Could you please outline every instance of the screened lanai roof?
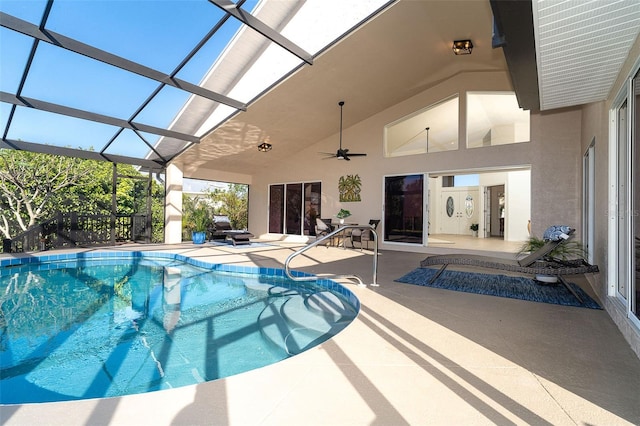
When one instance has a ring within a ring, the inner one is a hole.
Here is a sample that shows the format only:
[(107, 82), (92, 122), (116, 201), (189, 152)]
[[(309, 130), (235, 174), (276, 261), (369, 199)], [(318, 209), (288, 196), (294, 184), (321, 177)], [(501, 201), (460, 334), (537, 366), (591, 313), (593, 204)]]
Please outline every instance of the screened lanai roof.
[(0, 0), (0, 129), (2, 136), (0, 147), (114, 161), (159, 169), (238, 112), (245, 110), (259, 97), (302, 66), (312, 65), (315, 57), (391, 3), (386, 0), (359, 0), (354, 2), (337, 0), (241, 0), (235, 3), (227, 0), (133, 0), (111, 1), (43, 0)]

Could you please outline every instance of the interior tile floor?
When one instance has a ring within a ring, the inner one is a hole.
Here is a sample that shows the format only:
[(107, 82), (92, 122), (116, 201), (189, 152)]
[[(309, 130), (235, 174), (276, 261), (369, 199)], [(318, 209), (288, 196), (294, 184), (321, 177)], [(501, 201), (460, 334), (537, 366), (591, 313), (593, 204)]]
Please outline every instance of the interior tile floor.
[(447, 249), (453, 251), (461, 251), (459, 249), (504, 252), (517, 253), (523, 245), (525, 241), (506, 241), (502, 238), (497, 237), (485, 238), (474, 237), (470, 235), (434, 234), (428, 236), (428, 246), (432, 248)]
[[(1, 424), (8, 425), (425, 425), (640, 425), (640, 362), (605, 311), (514, 300), (397, 283), (393, 280), (416, 268), (425, 254), (396, 251), (380, 251), (377, 275), (378, 287), (345, 283), (361, 301), (361, 310), (356, 320), (338, 335), (315, 348), (271, 366), (215, 381), (164, 391), (106, 399), (0, 407)], [(299, 244), (275, 242), (253, 248), (214, 247), (210, 245), (134, 246), (136, 250), (163, 250), (182, 253), (211, 262), (281, 267), (288, 255), (300, 248)], [(371, 283), (373, 272), (372, 251), (315, 247), (293, 261), (292, 268), (309, 272), (356, 273)], [(585, 276), (570, 279), (584, 287), (590, 286)], [(110, 250), (132, 250), (124, 245)]]

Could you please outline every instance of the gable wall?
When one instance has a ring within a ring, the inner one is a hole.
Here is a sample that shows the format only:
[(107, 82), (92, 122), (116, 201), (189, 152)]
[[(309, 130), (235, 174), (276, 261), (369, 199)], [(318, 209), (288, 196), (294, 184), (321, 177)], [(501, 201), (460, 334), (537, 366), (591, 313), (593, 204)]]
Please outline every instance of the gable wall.
[[(385, 125), (457, 93), (460, 97), (461, 118), (458, 133), (465, 135), (465, 91), (512, 91), (508, 74), (501, 72), (460, 73), (436, 86), (343, 130), (343, 146), (354, 152), (366, 152), (368, 157), (357, 157), (348, 162), (335, 159), (324, 159), (320, 152), (336, 152), (339, 138), (337, 134), (286, 158), (272, 157), (273, 166), (263, 173), (255, 175), (250, 190), (250, 229), (255, 235), (267, 234), (268, 206), (268, 185), (274, 183), (322, 181), (322, 217), (331, 217), (341, 208), (350, 209), (353, 222), (367, 223), (370, 218), (382, 218), (383, 179), (385, 175), (468, 170), (481, 170), (531, 165), (531, 185), (532, 189), (531, 216), (534, 234), (540, 235), (547, 226), (553, 224), (568, 224), (580, 229), (581, 150), (580, 139), (581, 114), (578, 108), (551, 113), (533, 114), (531, 120), (531, 142), (472, 149), (461, 146), (455, 151), (391, 158), (383, 158), (383, 129)], [(338, 178), (349, 174), (358, 174), (362, 182), (362, 203), (339, 203), (338, 198)], [(383, 243), (380, 248), (393, 249), (398, 246), (385, 247)], [(348, 114), (348, 98), (344, 114)], [(421, 252), (425, 248), (415, 248)]]

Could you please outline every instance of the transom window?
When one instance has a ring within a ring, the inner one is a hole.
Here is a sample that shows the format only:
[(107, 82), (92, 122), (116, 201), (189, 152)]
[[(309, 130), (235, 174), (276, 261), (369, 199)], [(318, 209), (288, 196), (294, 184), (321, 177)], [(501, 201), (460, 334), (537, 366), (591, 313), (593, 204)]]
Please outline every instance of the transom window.
[(384, 129), (384, 144), (386, 157), (395, 157), (428, 153), (457, 150), (458, 146), (459, 100), (457, 94), (455, 96), (432, 105), (387, 125)]
[(467, 148), (475, 148), (524, 142), (530, 141), (530, 116), (529, 111), (521, 109), (513, 92), (467, 92)]

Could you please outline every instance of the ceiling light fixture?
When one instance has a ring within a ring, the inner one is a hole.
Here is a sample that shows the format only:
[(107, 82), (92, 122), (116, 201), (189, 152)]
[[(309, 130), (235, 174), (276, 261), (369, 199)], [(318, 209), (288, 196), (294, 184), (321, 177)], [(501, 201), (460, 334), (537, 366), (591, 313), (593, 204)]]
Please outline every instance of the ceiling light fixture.
[(452, 48), (455, 55), (465, 55), (470, 54), (472, 53), (473, 45), (471, 41), (472, 40), (457, 40), (453, 42), (453, 44)]
[(271, 150), (272, 149), (272, 145), (266, 142), (264, 142), (259, 145), (258, 146), (258, 150), (261, 152), (267, 152)]

